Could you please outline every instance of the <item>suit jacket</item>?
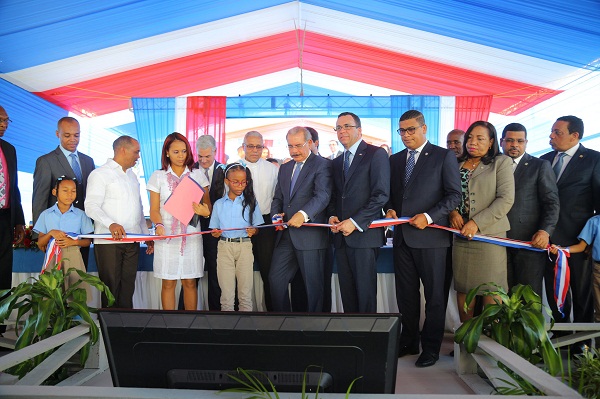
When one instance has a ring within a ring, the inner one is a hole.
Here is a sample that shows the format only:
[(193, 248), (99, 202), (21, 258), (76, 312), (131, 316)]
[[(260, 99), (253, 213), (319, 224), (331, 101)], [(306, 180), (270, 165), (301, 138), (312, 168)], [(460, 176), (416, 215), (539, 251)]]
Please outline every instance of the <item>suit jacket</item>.
[[(56, 197), (52, 195), (52, 190), (57, 178), (63, 175), (73, 179), (75, 175), (69, 162), (58, 145), (57, 148), (49, 153), (37, 158), (33, 180), (32, 204), (33, 222), (35, 224), (40, 214), (45, 210), (52, 206), (57, 202)], [(77, 198), (74, 204), (77, 208), (84, 210), (84, 202), (86, 194), (87, 179), (91, 171), (95, 169), (95, 165), (92, 158), (78, 151), (78, 156), (82, 174), (82, 181), (77, 183)]]
[(372, 146), (361, 140), (347, 175), (344, 179), (343, 170), (344, 156), (338, 157), (332, 161), (333, 190), (328, 212), (329, 216), (337, 216), (342, 221), (351, 218), (360, 226), (363, 232), (357, 230), (345, 238), (341, 233), (333, 234), (334, 246), (341, 247), (343, 238), (347, 246), (357, 248), (373, 248), (382, 246), (385, 242), (384, 228), (368, 229), (373, 220), (382, 218), (382, 209), (389, 199), (390, 173), (388, 154), (383, 148)]
[[(426, 213), (432, 218), (433, 223), (444, 226), (449, 226), (448, 214), (459, 205), (461, 198), (461, 189), (460, 176), (455, 154), (443, 148), (427, 143), (419, 157), (408, 183), (404, 185), (407, 156), (407, 149), (395, 154), (390, 157), (391, 180), (390, 197), (390, 206), (395, 210), (398, 217), (411, 217), (420, 213)], [(442, 230), (432, 228), (418, 229), (406, 224), (402, 224), (394, 229), (394, 246), (399, 246), (404, 242), (409, 246), (415, 248), (426, 248), (447, 247), (451, 245), (451, 234)]]
[(6, 160), (8, 170), (9, 188), (10, 212), (10, 223), (13, 228), (17, 225), (25, 225), (24, 215), (21, 203), (21, 197), (18, 184), (17, 170), (18, 172), (17, 163), (16, 150), (11, 144), (0, 138), (0, 146)]
[[(487, 166), (482, 163), (474, 170), (468, 184), (470, 205), (469, 219), (473, 219), (477, 225), (480, 233), (489, 235), (504, 234), (510, 229), (510, 225), (507, 215), (511, 208), (514, 201), (515, 183), (513, 175), (512, 160), (509, 156), (499, 155), (490, 162)], [(462, 168), (464, 162), (460, 164)]]
[[(559, 218), (554, 232), (551, 236), (552, 242), (563, 246), (572, 245), (578, 242), (577, 237), (583, 228), (587, 220), (600, 212), (600, 153), (581, 145), (565, 168), (557, 184), (559, 194), (560, 206)], [(541, 158), (552, 162), (556, 154), (556, 150), (542, 156)]]
[[(271, 216), (281, 213), (285, 213), (283, 220), (287, 222), (290, 218), (300, 210), (305, 212), (312, 223), (327, 223), (327, 215), (326, 210), (331, 198), (332, 185), (331, 174), (331, 161), (315, 155), (311, 154), (305, 162), (298, 176), (292, 193), (290, 193), (291, 180), (295, 162), (288, 162), (282, 165), (279, 170), (274, 196), (271, 206)], [(304, 226), (300, 228), (289, 227), (288, 229), (294, 248), (301, 250), (324, 249), (328, 248), (328, 229), (321, 227), (310, 227)], [(279, 242), (283, 231), (279, 231), (276, 238), (275, 245)]]
[[(217, 167), (221, 164), (217, 161), (214, 161), (214, 167), (213, 174), (212, 178), (210, 182), (209, 197), (212, 205), (219, 199), (219, 198), (216, 192), (213, 188), (215, 186), (215, 182), (219, 180), (219, 179), (224, 180), (224, 171), (220, 168)], [(204, 231), (210, 230), (209, 227), (210, 218), (206, 218), (200, 217), (199, 220), (200, 220), (201, 230)], [(191, 168), (198, 168), (200, 167), (197, 161)]]
[(549, 162), (533, 157), (525, 152), (514, 173), (515, 187), (515, 194), (514, 203), (507, 216), (509, 220), (511, 229), (507, 232), (507, 237), (518, 240), (529, 241), (538, 230), (543, 230), (552, 235), (558, 220), (560, 208), (558, 191), (555, 175)]

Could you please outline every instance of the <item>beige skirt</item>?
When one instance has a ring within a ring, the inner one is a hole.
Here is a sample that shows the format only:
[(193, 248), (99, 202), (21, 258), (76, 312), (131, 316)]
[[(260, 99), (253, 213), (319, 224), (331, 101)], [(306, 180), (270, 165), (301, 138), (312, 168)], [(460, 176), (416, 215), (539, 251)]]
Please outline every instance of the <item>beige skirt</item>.
[[(455, 235), (454, 238), (452, 254), (454, 283), (456, 292), (468, 293), (472, 289), (481, 284), (486, 284), (492, 282), (497, 284), (506, 290), (508, 289), (507, 278), (507, 259), (506, 248), (498, 245), (486, 243), (478, 241), (471, 241)], [(486, 285), (481, 287), (479, 293), (486, 289), (497, 290), (494, 286)], [(505, 237), (505, 234), (496, 234), (496, 236)]]

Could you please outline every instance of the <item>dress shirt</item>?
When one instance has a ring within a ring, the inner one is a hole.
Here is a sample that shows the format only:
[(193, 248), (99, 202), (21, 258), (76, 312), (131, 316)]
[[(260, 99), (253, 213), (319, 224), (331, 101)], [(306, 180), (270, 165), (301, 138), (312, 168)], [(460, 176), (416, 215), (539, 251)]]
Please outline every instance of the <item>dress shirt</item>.
[[(105, 234), (110, 232), (109, 227), (112, 223), (117, 223), (125, 229), (126, 233), (143, 234), (149, 234), (144, 215), (141, 201), (139, 180), (131, 168), (124, 172), (121, 166), (112, 159), (108, 159), (106, 163), (93, 171), (88, 177), (87, 192), (85, 202), (86, 214), (94, 220), (95, 234)], [(114, 244), (120, 242), (100, 239), (94, 239), (94, 244)]]
[[(303, 160), (296, 163), (292, 172), (292, 177), (296, 168), (298, 167), (302, 168), (303, 167), (305, 163), (312, 154), (312, 152), (309, 152), (308, 156)], [(305, 223), (309, 222), (310, 219), (305, 211), (301, 210), (297, 211), (300, 212), (304, 217), (304, 221)], [(299, 173), (300, 173), (302, 169), (300, 169)], [(290, 217), (292, 216), (294, 215), (290, 215)]]
[(89, 234), (93, 232), (94, 228), (91, 219), (81, 210), (72, 205), (64, 214), (58, 209), (58, 204), (54, 204), (54, 205), (41, 213), (33, 229), (36, 232), (45, 234), (52, 230), (59, 230), (67, 233), (84, 234)]
[(10, 208), (10, 195), (9, 191), (10, 185), (9, 176), (8, 163), (1, 148), (0, 149), (0, 166), (2, 169), (2, 176), (0, 176), (0, 192), (3, 187), (4, 191), (0, 195), (3, 195), (0, 199), (0, 209), (6, 209)]
[[(559, 180), (568, 164), (579, 148), (581, 144), (577, 143), (576, 145), (565, 151), (562, 151), (567, 155), (563, 157), (563, 164), (559, 174), (557, 177), (557, 181)], [(555, 157), (552, 163), (553, 168), (554, 166), (558, 160), (558, 154), (561, 152), (556, 152), (556, 153)]]
[[(232, 200), (228, 195), (216, 201), (213, 207), (209, 228), (214, 229), (242, 228), (261, 225), (264, 221), (258, 206), (254, 210), (252, 226), (249, 222), (250, 208), (248, 205), (242, 213), (244, 196), (243, 194)], [(231, 231), (223, 231), (222, 237), (231, 238), (247, 237), (246, 230), (233, 230)]]
[[(414, 150), (417, 151), (414, 155), (415, 165), (415, 169), (421, 153), (428, 142), (428, 140), (426, 140), (421, 146)], [(433, 219), (425, 212), (423, 212), (427, 220), (428, 224), (432, 224), (433, 223)], [(409, 150), (408, 148), (406, 161), (408, 161), (408, 160), (410, 149)]]
[(279, 169), (276, 166), (262, 158), (259, 158), (258, 162), (252, 163), (247, 161), (243, 161), (250, 170), (251, 172), (253, 183), (253, 188), (260, 210), (261, 214), (270, 214), (271, 204), (274, 195), (277, 179)]
[[(59, 147), (61, 151), (65, 156), (71, 167), (72, 169), (73, 167), (73, 161), (72, 157), (70, 157), (71, 154), (75, 154), (79, 163), (81, 169), (81, 162), (79, 159), (78, 153), (77, 151), (71, 152), (65, 149), (61, 146), (59, 144)], [(54, 183), (55, 182), (51, 183), (54, 184)]]

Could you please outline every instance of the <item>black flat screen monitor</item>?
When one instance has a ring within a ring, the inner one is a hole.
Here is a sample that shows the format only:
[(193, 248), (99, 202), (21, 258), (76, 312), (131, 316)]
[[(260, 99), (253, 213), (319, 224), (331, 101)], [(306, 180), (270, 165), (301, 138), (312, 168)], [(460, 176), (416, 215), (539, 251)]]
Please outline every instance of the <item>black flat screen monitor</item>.
[(342, 314), (305, 314), (194, 312), (101, 309), (99, 317), (114, 387), (144, 387), (219, 390), (240, 385), (228, 377), (238, 368), (261, 371), (274, 383), (278, 392), (301, 392), (305, 372), (308, 368), (307, 392), (314, 391), (319, 384), (319, 392), (345, 393), (356, 377), (351, 393), (394, 393), (397, 367), (398, 336), (400, 329), (400, 316), (383, 314), (354, 315)]

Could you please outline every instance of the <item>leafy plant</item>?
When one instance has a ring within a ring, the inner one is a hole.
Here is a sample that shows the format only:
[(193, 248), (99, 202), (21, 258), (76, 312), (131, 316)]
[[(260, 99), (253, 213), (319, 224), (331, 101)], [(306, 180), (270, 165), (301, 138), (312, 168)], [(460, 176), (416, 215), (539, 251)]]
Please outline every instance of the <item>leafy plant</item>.
[[(106, 285), (97, 277), (73, 268), (69, 269), (67, 273), (77, 272), (81, 278), (65, 291), (63, 271), (55, 268), (45, 272), (36, 278), (33, 277), (10, 289), (0, 291), (0, 322), (4, 322), (13, 311), (17, 311), (15, 326), (17, 337), (15, 348), (17, 350), (67, 330), (83, 321), (89, 324), (91, 339), (80, 351), (80, 361), (83, 366), (89, 355), (91, 346), (97, 342), (99, 337), (99, 329), (91, 316), (97, 309), (87, 306), (87, 294), (85, 289), (79, 287), (82, 281), (104, 293), (107, 298), (110, 307), (114, 302), (114, 297)], [(53, 349), (15, 366), (6, 371), (21, 378), (38, 365), (57, 349)], [(48, 380), (53, 380), (55, 376)]]
[[(562, 371), (562, 360), (550, 340), (545, 327), (544, 310), (553, 321), (549, 310), (543, 307), (540, 297), (528, 286), (518, 285), (512, 288), (509, 296), (503, 288), (493, 283), (487, 283), (486, 286), (494, 286), (497, 290), (484, 290), (483, 295), (493, 296), (495, 303), (485, 307), (481, 314), (465, 322), (455, 333), (455, 342), (464, 343), (466, 351), (473, 354), (484, 329), (489, 332), (491, 338), (527, 360), (533, 364), (538, 364), (542, 359), (548, 372), (552, 375), (556, 375)], [(482, 286), (478, 286), (470, 291), (467, 295), (465, 303), (465, 312), (467, 309), (467, 304), (471, 303)]]
[[(255, 370), (246, 370), (238, 367), (237, 371), (241, 376), (231, 374), (227, 375), (242, 386), (241, 388), (229, 388), (218, 392), (223, 392), (246, 393), (250, 395), (245, 399), (281, 399), (274, 385), (263, 372)], [(310, 368), (320, 368), (322, 377), (322, 368), (318, 366), (310, 365), (305, 369), (302, 386), (301, 399), (309, 399), (306, 393), (307, 381), (307, 373)], [(350, 384), (346, 392), (345, 398), (348, 399), (352, 388), (355, 382), (362, 377), (356, 377)], [(321, 378), (320, 376), (315, 394), (314, 399), (318, 399), (319, 389)], [(268, 389), (262, 381), (268, 381), (269, 388)]]
[(575, 388), (582, 395), (587, 398), (596, 398), (600, 397), (600, 351), (595, 348), (590, 348), (582, 353), (574, 356), (574, 362), (575, 372), (570, 375), (571, 387)]

